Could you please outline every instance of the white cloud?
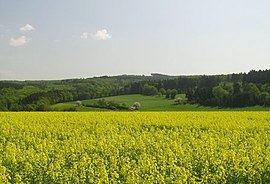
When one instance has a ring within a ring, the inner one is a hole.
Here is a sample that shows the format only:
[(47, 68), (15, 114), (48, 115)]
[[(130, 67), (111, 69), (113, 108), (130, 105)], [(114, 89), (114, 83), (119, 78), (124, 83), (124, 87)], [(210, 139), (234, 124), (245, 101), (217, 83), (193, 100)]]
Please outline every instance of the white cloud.
[(89, 35), (87, 32), (83, 32), (80, 37), (82, 39), (87, 39)]
[(11, 38), (9, 43), (11, 46), (15, 46), (15, 47), (24, 45), (25, 44), (29, 42), (31, 40), (25, 36), (21, 36), (17, 38), (12, 38), (14, 37)]
[(93, 33), (92, 38), (98, 40), (106, 40), (111, 38), (112, 36), (108, 33), (106, 29), (101, 29), (103, 30), (98, 30), (94, 35)]
[(21, 31), (25, 31), (25, 32), (29, 31), (33, 31), (35, 29), (32, 25), (28, 24), (26, 24), (26, 25), (19, 28)]

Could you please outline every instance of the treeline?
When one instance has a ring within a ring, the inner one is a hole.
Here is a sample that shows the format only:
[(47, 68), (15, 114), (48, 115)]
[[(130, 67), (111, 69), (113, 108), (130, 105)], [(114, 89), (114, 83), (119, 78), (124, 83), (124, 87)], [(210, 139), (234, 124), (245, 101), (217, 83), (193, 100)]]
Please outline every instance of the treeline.
[(215, 85), (208, 85), (200, 87), (196, 87), (187, 91), (186, 95), (190, 103), (196, 103), (207, 106), (232, 107), (243, 107), (259, 105), (264, 106), (270, 106), (270, 70), (263, 70), (255, 71), (253, 70), (248, 73), (235, 74), (229, 75), (226, 80), (221, 80)]
[(266, 106), (270, 105), (270, 70), (261, 70), (257, 71), (253, 70), (245, 73), (222, 75), (178, 76), (170, 76), (158, 74), (152, 74), (152, 76), (144, 76), (126, 75), (110, 77), (107, 76), (84, 79), (72, 79), (49, 81), (0, 81), (0, 111), (19, 111), (50, 110), (50, 105), (62, 102), (66, 102), (80, 100), (98, 98), (109, 96), (114, 96), (128, 94), (159, 95), (163, 95), (169, 98), (174, 98), (177, 93), (185, 93), (189, 103), (194, 103), (208, 106), (231, 107), (241, 107), (257, 105), (262, 105)]

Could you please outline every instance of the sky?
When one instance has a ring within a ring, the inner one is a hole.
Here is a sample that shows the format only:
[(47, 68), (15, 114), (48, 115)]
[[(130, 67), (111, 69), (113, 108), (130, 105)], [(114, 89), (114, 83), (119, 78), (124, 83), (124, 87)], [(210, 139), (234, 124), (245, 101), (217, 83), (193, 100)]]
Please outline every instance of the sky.
[(270, 1), (265, 0), (182, 0), (79, 0), (0, 0), (0, 80), (29, 80), (52, 79), (82, 78), (106, 75), (119, 75), (123, 74), (150, 75), (150, 73), (158, 73), (174, 75), (219, 74), (224, 74), (236, 72), (247, 72), (252, 69), (270, 69), (270, 63)]

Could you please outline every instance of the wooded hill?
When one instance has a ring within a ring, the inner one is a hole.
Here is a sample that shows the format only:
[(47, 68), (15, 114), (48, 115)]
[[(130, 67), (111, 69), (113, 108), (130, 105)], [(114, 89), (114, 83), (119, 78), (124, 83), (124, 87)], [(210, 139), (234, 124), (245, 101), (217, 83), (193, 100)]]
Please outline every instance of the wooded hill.
[(208, 106), (231, 107), (242, 107), (258, 105), (266, 106), (270, 106), (270, 70), (261, 70), (257, 71), (253, 70), (247, 73), (243, 73), (222, 75), (205, 75), (183, 76), (171, 76), (154, 73), (151, 76), (135, 75), (106, 76), (81, 79), (50, 80), (32, 81), (0, 81), (0, 111), (18, 111), (22, 110), (29, 111), (40, 110), (38, 111), (50, 110), (50, 105), (62, 102), (66, 102), (80, 100), (112, 96), (131, 94), (156, 95), (162, 95), (173, 98), (175, 93), (179, 93), (186, 94), (189, 103), (193, 103)]

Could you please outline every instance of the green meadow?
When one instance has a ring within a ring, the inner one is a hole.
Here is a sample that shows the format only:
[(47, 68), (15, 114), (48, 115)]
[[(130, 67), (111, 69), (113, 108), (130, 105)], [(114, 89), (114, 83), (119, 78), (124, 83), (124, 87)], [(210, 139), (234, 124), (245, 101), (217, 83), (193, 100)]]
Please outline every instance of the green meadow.
[[(174, 99), (167, 99), (163, 96), (147, 96), (137, 94), (133, 95), (123, 95), (92, 99), (84, 100), (80, 101), (84, 104), (89, 105), (96, 103), (99, 99), (104, 99), (107, 101), (112, 101), (116, 102), (120, 104), (125, 104), (128, 106), (132, 106), (134, 102), (139, 102), (141, 105), (139, 111), (233, 111), (269, 111), (270, 109), (269, 107), (257, 106), (241, 108), (229, 108), (211, 107), (207, 107), (195, 104), (176, 104)], [(109, 109), (80, 106), (77, 105), (76, 102), (68, 102), (66, 103), (59, 103), (51, 106), (52, 109), (56, 111), (69, 111), (70, 107), (77, 111), (109, 111)], [(185, 98), (185, 94), (178, 94), (176, 98)]]

